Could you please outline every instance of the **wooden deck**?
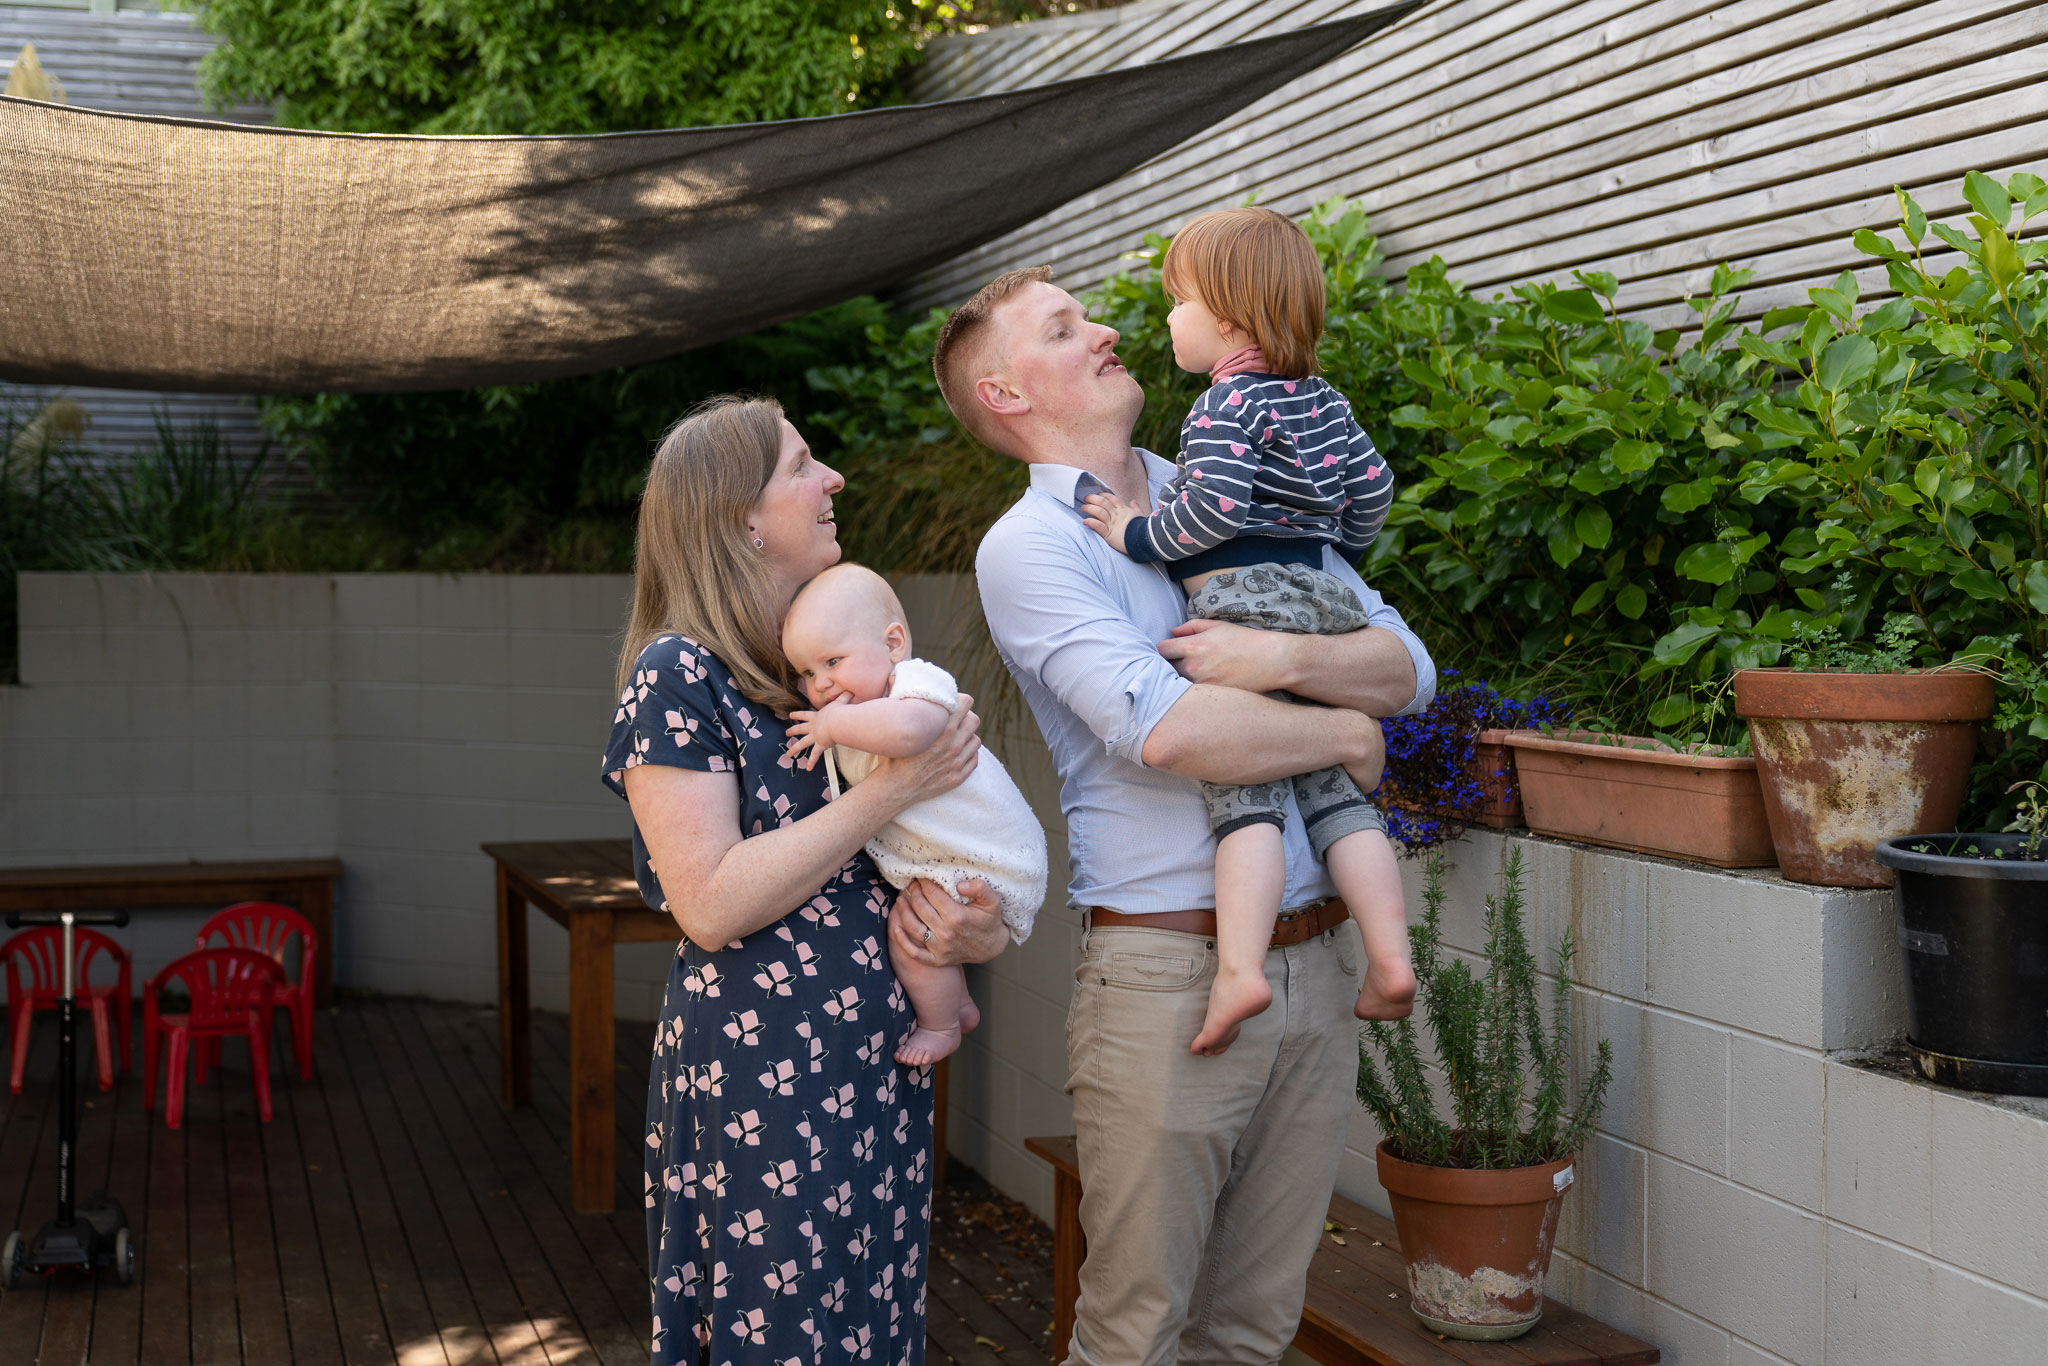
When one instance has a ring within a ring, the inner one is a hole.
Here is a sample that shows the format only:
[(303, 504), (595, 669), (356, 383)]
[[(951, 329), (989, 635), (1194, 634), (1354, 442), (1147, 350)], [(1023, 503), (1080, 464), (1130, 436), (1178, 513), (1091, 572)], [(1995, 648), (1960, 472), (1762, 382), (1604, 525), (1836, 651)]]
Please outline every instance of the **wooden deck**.
[[(622, 1024), (617, 1032), (619, 1210), (611, 1215), (574, 1214), (568, 1192), (565, 1017), (535, 1012), (533, 1106), (508, 1114), (496, 1094), (500, 1074), (494, 1010), (403, 1000), (352, 1001), (317, 1018), (315, 1083), (277, 1082), (275, 1121), (257, 1121), (244, 1051), (231, 1043), (224, 1071), (189, 1093), (186, 1126), (175, 1134), (141, 1109), (139, 1067), (109, 1094), (82, 1080), (78, 1186), (82, 1197), (104, 1185), (125, 1202), (141, 1246), (136, 1284), (63, 1276), (0, 1295), (0, 1356), (11, 1366), (40, 1363), (358, 1366), (561, 1366), (565, 1363), (644, 1363), (649, 1355), (639, 1149), (651, 1026)], [(1052, 1315), (1051, 1232), (957, 1164), (935, 1204), (928, 1360), (936, 1366), (1049, 1366)], [(0, 1229), (35, 1229), (55, 1211), (54, 1021), (39, 1020), (24, 1094), (0, 1094)]]

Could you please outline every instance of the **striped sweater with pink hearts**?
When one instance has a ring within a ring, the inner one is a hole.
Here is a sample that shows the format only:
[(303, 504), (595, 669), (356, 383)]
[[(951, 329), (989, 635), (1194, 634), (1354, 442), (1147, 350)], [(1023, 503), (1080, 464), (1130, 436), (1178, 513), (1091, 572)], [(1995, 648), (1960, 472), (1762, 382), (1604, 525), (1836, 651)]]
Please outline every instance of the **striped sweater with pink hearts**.
[(1383, 524), (1394, 493), (1391, 470), (1353, 416), (1348, 399), (1319, 377), (1289, 379), (1267, 374), (1240, 373), (1212, 385), (1195, 403), (1182, 427), (1179, 472), (1153, 515), (1132, 520), (1125, 529), (1126, 553), (1136, 562), (1181, 561), (1241, 536), (1334, 542), (1352, 559), (1364, 552)]

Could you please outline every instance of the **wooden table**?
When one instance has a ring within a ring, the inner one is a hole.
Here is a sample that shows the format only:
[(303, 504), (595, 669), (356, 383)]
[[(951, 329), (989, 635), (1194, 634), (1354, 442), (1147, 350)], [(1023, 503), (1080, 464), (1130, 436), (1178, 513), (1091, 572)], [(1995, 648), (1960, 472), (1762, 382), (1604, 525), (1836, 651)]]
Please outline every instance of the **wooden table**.
[(332, 986), (334, 885), (343, 871), (339, 859), (319, 859), (0, 869), (0, 912), (15, 910), (152, 909), (201, 907), (220, 908), (241, 901), (272, 901), (294, 906), (310, 922), (320, 942), (315, 962), (315, 1000), (320, 1008), (331, 1004)]
[[(526, 906), (536, 907), (570, 931), (569, 995), (572, 1204), (580, 1211), (603, 1212), (615, 1208), (613, 1035), (614, 1003), (613, 945), (623, 942), (678, 942), (681, 934), (672, 917), (647, 907), (637, 888), (629, 839), (484, 844), (480, 846), (496, 863), (502, 1097), (508, 1107), (531, 1103), (531, 1008)], [(935, 1183), (944, 1181), (948, 1068), (943, 1062), (935, 1071)]]

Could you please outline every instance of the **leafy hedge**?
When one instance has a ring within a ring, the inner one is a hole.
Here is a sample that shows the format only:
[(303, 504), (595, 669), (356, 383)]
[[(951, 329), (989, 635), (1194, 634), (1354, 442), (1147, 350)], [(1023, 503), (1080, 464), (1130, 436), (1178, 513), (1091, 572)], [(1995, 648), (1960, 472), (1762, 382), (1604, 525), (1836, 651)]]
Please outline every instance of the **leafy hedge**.
[[(1392, 460), (1404, 484), (1363, 572), (1407, 614), (1445, 662), (1525, 697), (1535, 693), (1623, 728), (1724, 738), (1733, 726), (1719, 685), (1735, 668), (1776, 663), (1800, 640), (1829, 636), (1865, 648), (1888, 622), (1919, 664), (1970, 658), (2003, 668), (2001, 732), (1987, 740), (1973, 805), (1980, 817), (2011, 778), (2040, 771), (2048, 727), (2048, 514), (2043, 511), (2048, 458), (2048, 244), (2018, 240), (2021, 227), (2048, 209), (2048, 184), (2024, 172), (2005, 184), (1972, 172), (1963, 191), (1974, 211), (1963, 225), (1935, 224), (1902, 192), (1897, 236), (1858, 231), (1857, 250), (1884, 264), (1894, 299), (1863, 309), (1851, 272), (1749, 327), (1733, 323), (1749, 272), (1719, 267), (1687, 330), (1656, 331), (1617, 312), (1615, 278), (1593, 270), (1481, 300), (1431, 259), (1389, 290), (1361, 209), (1332, 201), (1303, 220), (1327, 267), (1331, 311), (1322, 364)], [(946, 419), (926, 364), (937, 311), (903, 333), (875, 327), (866, 364), (818, 370), (810, 380), (842, 403), (818, 418), (845, 441), (855, 489), (889, 488), (857, 533), (880, 563), (964, 569), (978, 533), (1022, 476), (977, 461)], [(1156, 263), (1165, 240), (1149, 237), (1137, 267), (1087, 296), (1095, 314), (1125, 333), (1118, 350), (1148, 390), (1139, 441), (1165, 453), (1199, 381), (1172, 370)]]

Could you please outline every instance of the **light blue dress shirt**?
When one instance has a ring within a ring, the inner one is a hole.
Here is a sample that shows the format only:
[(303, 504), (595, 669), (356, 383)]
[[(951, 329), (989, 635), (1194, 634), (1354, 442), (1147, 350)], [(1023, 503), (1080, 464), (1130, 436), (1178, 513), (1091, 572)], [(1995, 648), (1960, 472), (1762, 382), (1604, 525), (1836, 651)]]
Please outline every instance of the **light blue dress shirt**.
[[(1196, 781), (1144, 765), (1141, 755), (1152, 728), (1191, 686), (1155, 648), (1187, 617), (1184, 595), (1163, 564), (1134, 564), (1086, 527), (1077, 508), (1083, 497), (1108, 490), (1094, 475), (1074, 467), (1039, 463), (1030, 468), (1030, 488), (986, 533), (977, 556), (978, 586), (993, 641), (1032, 710), (1062, 779), (1061, 804), (1070, 835), (1070, 902), (1134, 914), (1214, 907), (1214, 848), (1201, 792)], [(1325, 551), (1325, 568), (1357, 591), (1372, 625), (1395, 632), (1412, 657), (1419, 689), (1402, 715), (1426, 708), (1435, 693), (1436, 669), (1422, 642), (1331, 548)], [(1291, 800), (1284, 835), (1288, 872), (1283, 905), (1292, 907), (1332, 895), (1333, 887), (1310, 846)], [(1173, 464), (1141, 450), (1153, 501), (1176, 472)]]

